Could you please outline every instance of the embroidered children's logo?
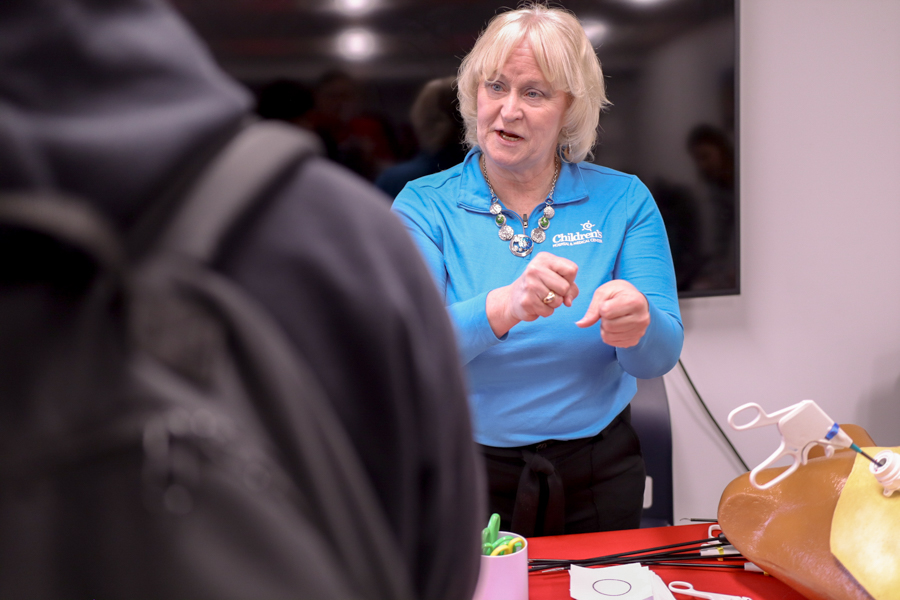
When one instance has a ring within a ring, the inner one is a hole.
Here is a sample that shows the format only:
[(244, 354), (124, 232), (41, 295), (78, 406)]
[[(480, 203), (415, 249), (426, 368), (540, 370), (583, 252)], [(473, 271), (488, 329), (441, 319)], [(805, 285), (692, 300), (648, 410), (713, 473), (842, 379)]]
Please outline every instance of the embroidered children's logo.
[(552, 238), (553, 247), (568, 246), (578, 245), (591, 242), (598, 243), (603, 243), (602, 232), (599, 230), (594, 230), (595, 225), (588, 221), (580, 225), (583, 231), (571, 233), (559, 233)]

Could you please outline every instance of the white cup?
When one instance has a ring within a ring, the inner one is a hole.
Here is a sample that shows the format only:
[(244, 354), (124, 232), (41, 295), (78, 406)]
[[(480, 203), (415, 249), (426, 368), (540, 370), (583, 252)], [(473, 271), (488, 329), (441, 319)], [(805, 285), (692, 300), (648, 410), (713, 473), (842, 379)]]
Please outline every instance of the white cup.
[[(479, 576), (473, 600), (528, 600), (528, 583), (527, 540), (522, 538), (525, 542), (524, 548), (511, 554), (494, 556), (481, 556)], [(497, 538), (508, 535), (519, 536), (513, 533), (500, 531)]]

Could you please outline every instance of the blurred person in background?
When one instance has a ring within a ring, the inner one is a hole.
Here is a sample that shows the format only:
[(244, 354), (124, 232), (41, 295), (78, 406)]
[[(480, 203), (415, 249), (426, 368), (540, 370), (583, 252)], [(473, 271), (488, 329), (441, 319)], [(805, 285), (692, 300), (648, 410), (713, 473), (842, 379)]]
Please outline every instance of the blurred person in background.
[(695, 165), (699, 177), (706, 187), (699, 203), (699, 212), (704, 231), (705, 253), (703, 263), (691, 283), (692, 289), (711, 289), (732, 288), (737, 285), (737, 252), (735, 170), (734, 146), (730, 137), (720, 128), (707, 124), (699, 124), (691, 130), (686, 141), (686, 147)]
[(277, 79), (262, 86), (257, 92), (257, 98), (256, 113), (264, 119), (280, 120), (307, 129), (313, 129), (305, 116), (313, 108), (314, 102), (312, 91), (303, 83), (290, 79)]
[(466, 150), (462, 143), (462, 122), (458, 111), (456, 91), (454, 86), (455, 76), (432, 79), (422, 87), (410, 110), (410, 119), (420, 147), (419, 153), (408, 161), (398, 164), (383, 171), (374, 183), (392, 198), (396, 197), (408, 181), (455, 166), (464, 159)]
[(382, 118), (364, 111), (362, 107), (360, 83), (348, 73), (340, 70), (330, 70), (320, 77), (313, 88), (314, 106), (305, 114), (304, 121), (323, 141), (329, 158), (351, 169), (369, 181), (373, 181), (380, 172), (395, 161), (395, 153), (392, 146), (391, 131)]

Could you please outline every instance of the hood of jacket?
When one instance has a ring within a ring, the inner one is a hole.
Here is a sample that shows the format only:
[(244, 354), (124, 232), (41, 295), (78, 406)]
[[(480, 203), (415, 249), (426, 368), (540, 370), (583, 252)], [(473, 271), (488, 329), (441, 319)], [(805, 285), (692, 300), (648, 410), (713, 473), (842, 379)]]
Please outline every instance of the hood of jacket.
[(99, 207), (121, 225), (128, 225), (143, 205), (162, 192), (177, 169), (233, 129), (250, 110), (251, 95), (219, 69), (207, 49), (180, 16), (159, 0), (3, 0), (0, 4), (0, 190), (52, 189), (82, 196)]

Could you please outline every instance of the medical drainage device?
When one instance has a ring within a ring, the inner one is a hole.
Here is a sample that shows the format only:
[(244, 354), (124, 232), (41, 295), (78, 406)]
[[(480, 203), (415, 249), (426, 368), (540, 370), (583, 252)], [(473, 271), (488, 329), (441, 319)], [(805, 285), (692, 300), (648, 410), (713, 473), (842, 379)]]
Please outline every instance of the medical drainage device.
[[(728, 417), (728, 422), (734, 429), (739, 431), (776, 424), (782, 436), (781, 444), (773, 454), (751, 471), (750, 481), (753, 486), (762, 490), (770, 488), (794, 473), (801, 464), (807, 464), (809, 450), (816, 444), (824, 446), (827, 458), (833, 456), (835, 448), (850, 448), (864, 456), (873, 463), (870, 468), (875, 467), (886, 473), (889, 469), (892, 474), (884, 476), (898, 483), (894, 489), (900, 488), (900, 455), (894, 454), (892, 468), (888, 469), (886, 464), (868, 455), (812, 400), (808, 399), (768, 415), (758, 403), (747, 403), (731, 411)], [(773, 479), (763, 484), (756, 482), (759, 472), (769, 467), (785, 456), (791, 457), (792, 463), (786, 470)], [(748, 410), (755, 410), (755, 416), (748, 422), (736, 424), (738, 414)]]

